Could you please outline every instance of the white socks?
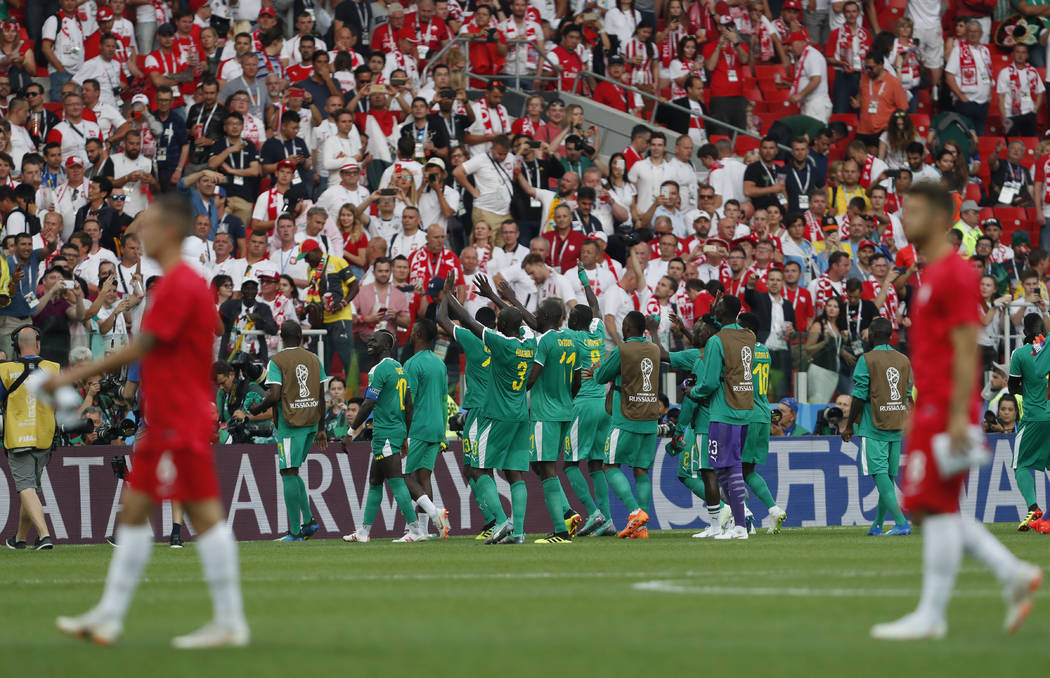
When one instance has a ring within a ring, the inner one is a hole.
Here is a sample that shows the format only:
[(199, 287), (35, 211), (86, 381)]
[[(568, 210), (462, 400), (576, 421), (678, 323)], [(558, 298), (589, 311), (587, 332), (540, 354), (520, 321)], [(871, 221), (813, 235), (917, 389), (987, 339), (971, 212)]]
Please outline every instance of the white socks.
[(438, 524), (439, 520), (438, 512), (436, 507), (428, 496), (424, 494), (419, 497), (416, 501), (416, 504), (423, 509), (427, 516)]
[(372, 526), (373, 525), (365, 524), (358, 527), (357, 531), (360, 535), (365, 537), (369, 537)]
[(197, 539), (197, 548), (200, 555), (204, 576), (208, 583), (212, 598), (215, 621), (228, 626), (246, 625), (240, 586), (237, 544), (228, 525), (224, 522), (219, 522)]
[(118, 548), (114, 550), (112, 559), (109, 566), (104, 592), (96, 610), (106, 616), (113, 617), (122, 622), (139, 581), (152, 553), (153, 531), (149, 524), (137, 526), (129, 525), (119, 525), (116, 536)]
[(715, 527), (720, 526), (720, 505), (713, 505), (715, 506), (708, 505), (707, 508), (709, 523), (710, 525)]
[(1020, 565), (1020, 561), (998, 540), (990, 533), (984, 525), (969, 517), (960, 517), (961, 532), (964, 548), (966, 553), (976, 559), (992, 571), (1001, 584), (1007, 584)]
[(943, 622), (963, 553), (962, 518), (957, 514), (941, 514), (928, 517), (924, 520), (922, 527), (923, 549), (923, 577), (922, 592), (916, 613), (931, 621)]

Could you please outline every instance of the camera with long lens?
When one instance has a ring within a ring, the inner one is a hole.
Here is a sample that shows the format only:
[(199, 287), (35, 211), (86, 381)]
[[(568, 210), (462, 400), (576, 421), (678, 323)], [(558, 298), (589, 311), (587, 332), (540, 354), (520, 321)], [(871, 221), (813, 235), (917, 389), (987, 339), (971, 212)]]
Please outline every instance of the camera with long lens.
[(455, 432), (460, 432), (464, 430), (465, 426), (465, 419), (468, 413), (464, 412), (459, 412), (448, 419), (448, 430)]
[(244, 419), (233, 419), (227, 423), (226, 430), (234, 443), (240, 444), (255, 443), (257, 438), (261, 438), (265, 439), (272, 436), (274, 430), (272, 421), (268, 420), (260, 421), (252, 421), (246, 418)]
[(243, 352), (239, 352), (230, 359), (229, 363), (242, 377), (251, 381), (256, 381), (262, 376), (264, 367), (260, 361), (256, 360), (249, 354)]
[(123, 400), (123, 389), (124, 385), (122, 381), (114, 375), (108, 375), (99, 381), (99, 391), (101, 395), (117, 400)]
[(652, 239), (654, 234), (650, 229), (646, 228), (634, 230), (627, 234), (623, 238), (624, 246), (628, 249), (642, 242), (647, 242)]

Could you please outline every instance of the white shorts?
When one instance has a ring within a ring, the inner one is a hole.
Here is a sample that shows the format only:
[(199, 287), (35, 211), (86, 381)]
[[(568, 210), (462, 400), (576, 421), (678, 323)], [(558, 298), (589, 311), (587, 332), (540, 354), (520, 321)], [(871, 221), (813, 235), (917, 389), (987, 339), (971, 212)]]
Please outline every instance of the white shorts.
[(944, 68), (944, 41), (941, 26), (931, 28), (915, 28), (913, 37), (919, 40), (919, 50), (921, 63), (924, 67), (932, 69)]
[(832, 110), (832, 103), (829, 97), (814, 94), (809, 96), (801, 102), (801, 114), (817, 119), (826, 124), (828, 123)]

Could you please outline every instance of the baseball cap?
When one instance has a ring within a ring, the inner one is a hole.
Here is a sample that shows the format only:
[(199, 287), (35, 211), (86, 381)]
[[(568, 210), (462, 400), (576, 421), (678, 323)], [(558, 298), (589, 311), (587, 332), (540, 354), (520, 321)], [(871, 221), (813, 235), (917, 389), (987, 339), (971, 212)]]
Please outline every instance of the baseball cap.
[(157, 35), (161, 35), (172, 36), (176, 34), (176, 30), (173, 24), (167, 22), (160, 25), (157, 29)]
[(296, 166), (294, 162), (288, 159), (282, 159), (277, 165), (277, 169), (284, 168), (296, 169)]
[(616, 64), (625, 65), (625, 60), (621, 55), (617, 54), (612, 56), (608, 59), (607, 64), (609, 66)]
[(259, 12), (259, 17), (264, 15), (276, 18), (276, 11), (271, 7), (263, 7)]
[(80, 157), (80, 156), (75, 154), (68, 157), (64, 163), (64, 167), (68, 167), (77, 166), (84, 167), (85, 165), (84, 161)]
[(1001, 227), (1001, 222), (997, 218), (993, 217), (988, 218), (983, 220), (981, 224), (982, 229), (988, 226), (995, 225)]
[(729, 248), (729, 244), (724, 238), (719, 237), (708, 238), (705, 244), (712, 245), (720, 245), (728, 250)]
[(320, 245), (317, 241), (311, 238), (307, 238), (300, 245), (300, 253), (296, 256), (296, 261), (302, 260), (311, 251), (320, 249)]
[(838, 230), (839, 226), (837, 221), (834, 216), (826, 215), (823, 219), (822, 226), (822, 230), (826, 233), (831, 231)]
[(962, 203), (960, 210), (960, 214), (964, 212), (971, 211), (981, 211), (975, 201), (967, 200)]
[(1027, 232), (1023, 231), (1015, 231), (1011, 237), (1011, 242), (1012, 246), (1016, 246), (1020, 244), (1030, 245), (1030, 238)]
[(602, 231), (595, 231), (587, 236), (587, 239), (592, 240), (600, 240), (604, 242), (608, 241), (607, 235)]
[(360, 171), (360, 166), (356, 161), (352, 161), (344, 164), (340, 167), (340, 172), (345, 171)]
[(757, 245), (758, 237), (752, 234), (744, 236), (734, 239), (732, 243), (734, 247), (746, 242), (749, 243), (753, 246)]
[(727, 14), (726, 15), (722, 15), (718, 17), (718, 22), (722, 25), (728, 25), (733, 23), (733, 18)]
[(993, 362), (992, 367), (993, 370), (999, 372), (1004, 375), (1008, 375), (1009, 374), (1007, 366), (1005, 364)]
[(795, 399), (790, 397), (787, 397), (780, 400), (778, 404), (783, 404), (793, 411), (797, 413), (799, 409), (799, 403)]
[(446, 167), (444, 162), (441, 158), (437, 157), (433, 157), (428, 159), (425, 166), (436, 166), (445, 171)]
[(388, 14), (392, 14), (396, 11), (404, 12), (405, 10), (404, 6), (400, 2), (387, 3), (387, 8)]
[(148, 107), (149, 105), (149, 101), (148, 96), (142, 93), (134, 95), (131, 100), (131, 104), (140, 103)]
[(96, 19), (98, 23), (105, 21), (114, 20), (114, 13), (108, 6), (102, 6), (98, 8), (96, 15)]
[(802, 11), (802, 4), (800, 0), (784, 0), (781, 7), (782, 10), (792, 9)]
[(256, 274), (260, 282), (265, 281), (277, 281), (281, 278), (279, 272), (274, 268), (265, 268), (257, 269)]
[(858, 245), (858, 250), (866, 248), (877, 249), (876, 245), (873, 241), (869, 240), (862, 240)]
[(808, 42), (809, 38), (807, 34), (803, 31), (794, 31), (789, 35), (788, 42), (801, 41)]

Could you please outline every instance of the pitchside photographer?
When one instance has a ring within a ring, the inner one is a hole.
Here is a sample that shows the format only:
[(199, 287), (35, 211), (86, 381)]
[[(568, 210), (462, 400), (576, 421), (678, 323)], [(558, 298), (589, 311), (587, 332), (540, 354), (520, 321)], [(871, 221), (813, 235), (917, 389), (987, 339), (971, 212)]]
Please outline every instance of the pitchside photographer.
[(247, 443), (257, 442), (264, 443), (272, 442), (273, 426), (268, 411), (252, 416), (248, 411), (250, 407), (263, 401), (265, 393), (258, 381), (262, 374), (262, 365), (249, 360), (246, 354), (238, 354), (232, 362), (218, 361), (214, 367), (215, 378), (218, 386), (217, 397), (220, 442)]
[(54, 443), (56, 426), (54, 412), (21, 386), (29, 374), (38, 368), (57, 375), (61, 367), (55, 362), (44, 360), (40, 357), (39, 331), (31, 325), (23, 325), (10, 334), (17, 360), (0, 364), (0, 398), (3, 404), (3, 444), (16, 491), (20, 498), (19, 520), (16, 535), (6, 540), (6, 545), (13, 549), (26, 549), (30, 527), (35, 528), (38, 537), (33, 547), (36, 551), (53, 549), (39, 496), (41, 475), (50, 458)]

